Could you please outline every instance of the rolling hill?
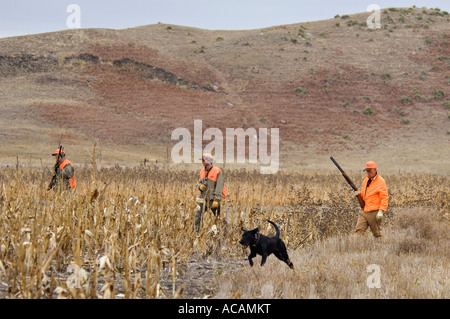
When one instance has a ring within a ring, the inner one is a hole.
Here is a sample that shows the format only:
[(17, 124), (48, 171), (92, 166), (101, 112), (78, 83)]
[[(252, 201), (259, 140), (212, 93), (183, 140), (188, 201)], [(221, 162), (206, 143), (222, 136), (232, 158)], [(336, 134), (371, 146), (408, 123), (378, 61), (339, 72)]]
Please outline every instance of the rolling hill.
[(5, 165), (15, 164), (17, 154), (23, 163), (47, 165), (53, 161), (49, 155), (61, 140), (72, 160), (80, 164), (89, 161), (94, 141), (98, 143), (99, 162), (103, 165), (142, 163), (144, 159), (170, 162), (168, 154), (175, 142), (170, 140), (173, 129), (183, 127), (193, 132), (194, 120), (202, 119), (204, 128), (218, 128), (224, 132), (226, 128), (280, 128), (280, 168), (285, 169), (334, 169), (327, 157), (333, 155), (350, 169), (358, 169), (369, 159), (379, 162), (386, 170), (440, 172), (450, 164), (450, 21), (448, 13), (439, 9), (413, 8), (389, 8), (381, 11), (381, 29), (369, 29), (366, 24), (368, 13), (337, 15), (333, 19), (242, 31), (205, 30), (162, 23), (121, 30), (97, 29), (81, 29), (0, 39), (0, 162)]

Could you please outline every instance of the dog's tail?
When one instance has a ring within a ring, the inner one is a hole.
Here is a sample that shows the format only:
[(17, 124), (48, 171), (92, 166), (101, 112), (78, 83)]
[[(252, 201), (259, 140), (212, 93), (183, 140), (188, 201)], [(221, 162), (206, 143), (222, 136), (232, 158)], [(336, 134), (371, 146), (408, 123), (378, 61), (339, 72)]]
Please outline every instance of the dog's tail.
[(273, 225), (276, 231), (276, 235), (275, 236), (279, 238), (280, 237), (280, 233), (279, 229), (275, 223), (269, 220), (266, 220)]

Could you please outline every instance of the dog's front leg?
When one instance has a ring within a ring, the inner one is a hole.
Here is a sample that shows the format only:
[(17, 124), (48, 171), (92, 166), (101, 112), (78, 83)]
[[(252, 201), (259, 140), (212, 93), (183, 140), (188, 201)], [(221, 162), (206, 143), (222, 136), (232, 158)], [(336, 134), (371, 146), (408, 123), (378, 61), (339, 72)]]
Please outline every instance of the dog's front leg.
[(248, 257), (249, 262), (250, 266), (254, 266), (252, 265), (254, 264), (252, 259), (256, 256), (256, 252), (252, 249), (251, 248), (251, 252), (249, 256)]

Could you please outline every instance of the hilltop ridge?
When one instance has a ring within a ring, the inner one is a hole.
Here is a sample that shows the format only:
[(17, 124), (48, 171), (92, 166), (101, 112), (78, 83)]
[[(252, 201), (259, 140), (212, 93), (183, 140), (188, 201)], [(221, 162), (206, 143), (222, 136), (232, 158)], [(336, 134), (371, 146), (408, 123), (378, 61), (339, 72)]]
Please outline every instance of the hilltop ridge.
[(348, 164), (353, 168), (367, 157), (383, 161), (393, 169), (406, 168), (439, 171), (441, 164), (450, 164), (450, 101), (448, 89), (450, 82), (450, 43), (449, 14), (438, 9), (412, 8), (388, 8), (381, 11), (381, 29), (369, 29), (365, 23), (369, 14), (339, 15), (332, 19), (251, 30), (232, 31), (208, 30), (174, 25), (158, 24), (120, 30), (96, 29), (82, 29), (0, 39), (1, 150), (0, 163), (15, 162), (16, 153), (35, 162), (42, 158), (62, 140), (77, 162), (85, 162), (96, 139), (106, 164), (139, 162), (145, 158), (167, 160), (167, 151), (174, 143), (170, 138), (174, 128), (184, 127), (192, 131), (194, 119), (202, 119), (204, 128), (279, 128), (282, 158), (296, 158), (281, 167), (322, 168), (330, 153), (342, 155), (356, 162)]

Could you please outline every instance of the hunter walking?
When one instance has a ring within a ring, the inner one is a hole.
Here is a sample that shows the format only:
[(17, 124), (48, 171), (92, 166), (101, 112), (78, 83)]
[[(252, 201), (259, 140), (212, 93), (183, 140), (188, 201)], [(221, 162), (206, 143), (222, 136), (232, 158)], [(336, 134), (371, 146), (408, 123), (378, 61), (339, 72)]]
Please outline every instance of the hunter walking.
[(360, 195), (364, 201), (365, 205), (360, 210), (355, 233), (362, 236), (369, 226), (373, 235), (376, 238), (382, 237), (381, 232), (381, 222), (384, 214), (388, 206), (389, 197), (386, 182), (382, 176), (378, 175), (376, 162), (371, 161), (367, 162), (364, 170), (368, 173), (363, 181), (361, 191), (355, 191), (355, 195)]
[(56, 157), (56, 163), (54, 169), (54, 174), (52, 178), (51, 182), (47, 190), (55, 189), (53, 190), (61, 190), (76, 189), (76, 184), (74, 168), (73, 164), (66, 158), (66, 155), (64, 149), (63, 151), (62, 146), (51, 155)]
[(224, 180), (222, 171), (217, 167), (213, 165), (213, 156), (206, 152), (202, 157), (202, 163), (204, 167), (200, 172), (200, 177), (197, 186), (200, 192), (196, 200), (197, 204), (194, 223), (195, 223), (195, 231), (199, 232), (201, 222), (202, 218), (202, 214), (210, 209), (215, 216), (219, 218), (220, 212), (220, 200), (226, 196), (226, 189), (224, 185)]

